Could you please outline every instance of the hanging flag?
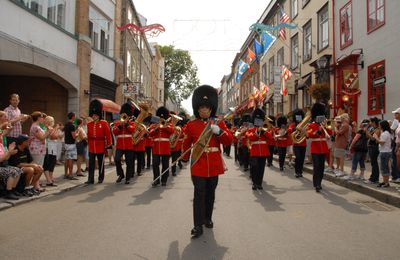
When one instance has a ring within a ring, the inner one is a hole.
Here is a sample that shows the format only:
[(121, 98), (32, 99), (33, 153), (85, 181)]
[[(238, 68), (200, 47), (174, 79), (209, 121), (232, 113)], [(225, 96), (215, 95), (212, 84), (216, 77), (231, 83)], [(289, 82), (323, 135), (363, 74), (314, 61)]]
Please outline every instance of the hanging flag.
[(253, 96), (255, 100), (258, 100), (259, 98), (259, 93), (260, 95), (259, 90), (259, 89), (254, 86), (253, 87)]
[(266, 83), (260, 82), (260, 91), (261, 89), (260, 98), (260, 103), (263, 103), (265, 98), (269, 91), (269, 87), (265, 84)]
[(254, 50), (257, 64), (259, 64), (259, 59), (262, 55), (264, 51), (263, 48), (263, 47), (260, 42), (255, 39), (254, 42)]
[(267, 52), (272, 45), (276, 40), (276, 37), (265, 31), (262, 34), (261, 38), (261, 42), (263, 49), (263, 54)]
[(289, 69), (286, 68), (286, 66), (282, 65), (282, 71), (281, 76), (282, 80), (281, 81), (281, 89), (280, 91), (281, 95), (286, 96), (287, 96), (288, 92), (286, 86), (286, 81), (290, 79), (292, 76), (292, 74)]
[(249, 48), (248, 47), (247, 62), (248, 64), (252, 64), (250, 63), (256, 58), (256, 54)]
[(246, 71), (249, 67), (249, 65), (242, 60), (239, 60), (238, 69), (236, 76), (236, 82), (240, 82), (240, 80), (242, 76)]
[[(280, 23), (285, 23), (285, 24), (290, 22), (290, 17), (286, 14), (281, 6), (279, 6), (280, 14), (281, 15), (280, 19)], [(286, 40), (286, 31), (284, 27), (283, 27), (279, 30), (279, 34), (281, 38), (281, 39)]]

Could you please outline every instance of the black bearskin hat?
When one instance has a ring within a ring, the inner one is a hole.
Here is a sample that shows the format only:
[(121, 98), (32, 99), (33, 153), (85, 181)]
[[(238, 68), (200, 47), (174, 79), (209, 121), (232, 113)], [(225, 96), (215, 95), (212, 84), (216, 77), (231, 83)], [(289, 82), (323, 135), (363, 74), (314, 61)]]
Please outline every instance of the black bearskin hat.
[(304, 118), (305, 116), (304, 111), (300, 109), (295, 109), (297, 110), (294, 110), (292, 115), (293, 121), (294, 122), (297, 124), (301, 122)]
[(252, 122), (254, 125), (255, 119), (261, 119), (263, 122), (265, 118), (265, 113), (262, 109), (258, 108), (254, 110), (252, 114)]
[(246, 114), (242, 116), (242, 123), (247, 122), (251, 122), (251, 118), (250, 114)]
[(193, 95), (192, 100), (192, 104), (193, 112), (196, 118), (200, 118), (200, 116), (198, 112), (198, 109), (202, 106), (207, 106), (211, 108), (211, 113), (210, 117), (215, 117), (217, 109), (218, 109), (218, 94), (216, 89), (208, 85), (202, 85), (195, 89)]
[(233, 122), (234, 126), (238, 127), (240, 123), (240, 118), (239, 117), (235, 117), (233, 120)]
[(166, 107), (162, 106), (158, 108), (156, 112), (156, 116), (157, 116), (166, 120), (167, 119), (168, 119), (170, 113), (168, 109)]
[(99, 100), (95, 99), (91, 101), (89, 107), (89, 115), (91, 118), (94, 114), (100, 116), (98, 117), (102, 118), (102, 114), (103, 106), (101, 102)]
[(287, 125), (287, 118), (285, 116), (281, 116), (277, 118), (277, 127), (281, 128), (282, 125)]
[(271, 124), (275, 126), (276, 122), (276, 120), (275, 116), (271, 115), (269, 116), (268, 116), (271, 121), (270, 120)]
[(318, 116), (326, 116), (325, 109), (326, 111), (325, 105), (322, 103), (316, 102), (318, 103), (313, 104), (312, 109), (311, 107), (312, 120), (316, 120), (314, 119)]
[(125, 103), (121, 106), (120, 113), (121, 114), (125, 113), (126, 114), (130, 117), (133, 115), (134, 107), (129, 103)]

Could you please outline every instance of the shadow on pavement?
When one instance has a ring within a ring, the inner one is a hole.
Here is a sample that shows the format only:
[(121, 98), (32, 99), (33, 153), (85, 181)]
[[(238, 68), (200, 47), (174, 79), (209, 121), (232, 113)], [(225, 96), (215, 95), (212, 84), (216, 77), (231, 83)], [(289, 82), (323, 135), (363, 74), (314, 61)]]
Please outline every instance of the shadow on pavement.
[[(131, 185), (118, 184), (114, 183), (104, 183), (102, 184), (93, 184), (96, 185), (101, 185), (102, 189), (96, 192), (88, 193), (88, 195), (86, 199), (78, 201), (80, 203), (84, 203), (88, 202), (91, 203), (95, 203), (101, 201), (106, 198), (109, 197), (113, 196), (114, 193), (118, 191), (122, 191), (126, 190), (131, 189)], [(89, 185), (89, 187), (93, 186), (94, 185)], [(88, 187), (84, 187), (84, 188), (88, 188)], [(99, 187), (95, 187), (96, 189)]]
[(225, 254), (228, 250), (228, 248), (220, 245), (216, 242), (214, 235), (213, 230), (204, 229), (204, 234), (200, 237), (196, 239), (192, 239), (189, 243), (184, 249), (181, 256), (179, 254), (179, 246), (178, 241), (173, 241), (170, 245), (168, 253), (167, 260), (205, 259), (223, 259)]
[(151, 203), (153, 201), (162, 199), (161, 195), (166, 189), (167, 188), (160, 186), (158, 186), (154, 188), (150, 187), (142, 193), (137, 195), (133, 196), (134, 200), (133, 202), (129, 204), (130, 206), (139, 205), (147, 205)]
[(358, 214), (369, 214), (372, 212), (362, 209), (362, 206), (358, 204), (349, 202), (349, 201), (333, 193), (332, 191), (325, 189), (321, 191), (322, 196), (328, 200), (329, 200), (331, 204), (341, 207), (345, 210), (351, 213)]
[(279, 202), (275, 197), (268, 193), (276, 194), (280, 194), (285, 193), (285, 190), (281, 189), (275, 189), (275, 186), (271, 185), (267, 185), (264, 181), (264, 190), (261, 190), (253, 191), (253, 195), (257, 198), (255, 201), (261, 204), (267, 212), (272, 211), (283, 211), (285, 210), (281, 207), (282, 203)]

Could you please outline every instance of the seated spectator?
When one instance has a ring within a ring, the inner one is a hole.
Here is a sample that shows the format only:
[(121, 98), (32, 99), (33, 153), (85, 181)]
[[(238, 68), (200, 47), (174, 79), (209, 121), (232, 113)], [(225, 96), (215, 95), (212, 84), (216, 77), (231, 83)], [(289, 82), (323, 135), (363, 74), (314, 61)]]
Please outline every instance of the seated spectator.
[[(9, 145), (8, 150), (5, 149), (2, 142), (0, 142), (0, 190), (5, 190), (4, 198), (12, 200), (19, 200), (18, 196), (23, 195), (16, 191), (16, 187), (21, 176), (22, 170), (16, 167), (6, 165), (5, 162), (13, 155), (17, 153), (14, 142)], [(2, 133), (0, 133), (0, 139), (4, 139)]]
[(38, 195), (44, 190), (40, 188), (39, 184), (39, 180), (43, 172), (42, 166), (34, 163), (31, 155), (29, 149), (30, 138), (26, 135), (20, 135), (17, 139), (17, 153), (11, 156), (8, 160), (9, 165), (14, 166), (20, 168), (23, 172), (25, 177), (24, 180), (24, 188), (23, 195), (30, 196), (34, 195)]

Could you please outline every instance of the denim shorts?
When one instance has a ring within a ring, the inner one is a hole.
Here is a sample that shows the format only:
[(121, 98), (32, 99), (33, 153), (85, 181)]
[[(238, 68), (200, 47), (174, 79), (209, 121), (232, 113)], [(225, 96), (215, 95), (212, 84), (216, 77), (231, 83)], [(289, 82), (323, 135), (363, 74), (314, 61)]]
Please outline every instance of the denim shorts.
[(381, 152), (379, 156), (380, 156), (380, 169), (381, 175), (385, 177), (390, 176), (389, 161), (392, 156), (391, 152)]
[(77, 158), (77, 153), (76, 144), (65, 144), (65, 159), (70, 160), (76, 160)]

